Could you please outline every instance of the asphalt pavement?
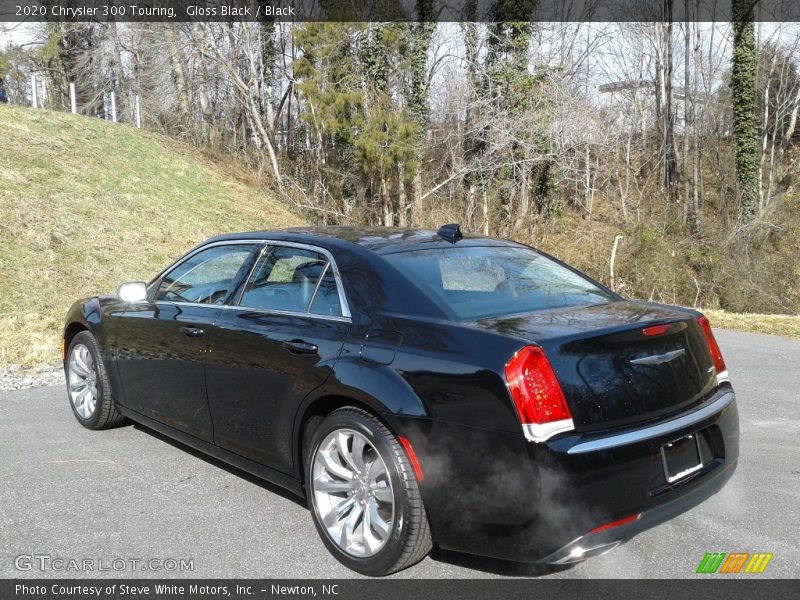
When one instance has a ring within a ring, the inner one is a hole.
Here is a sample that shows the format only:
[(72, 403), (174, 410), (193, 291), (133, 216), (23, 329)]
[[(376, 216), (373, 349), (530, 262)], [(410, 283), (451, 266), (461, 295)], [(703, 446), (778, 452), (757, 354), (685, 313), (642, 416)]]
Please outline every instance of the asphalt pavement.
[[(255, 577), (342, 578), (358, 576), (338, 563), (325, 549), (302, 502), (272, 486), (136, 425), (97, 433), (82, 428), (73, 417), (62, 386), (0, 393), (0, 577)], [(741, 454), (738, 470), (725, 489), (692, 511), (645, 533), (609, 553), (566, 570), (547, 574), (515, 564), (441, 552), (394, 576), (412, 578), (462, 578), (506, 576), (541, 576), (570, 578), (661, 577), (700, 577), (694, 573), (705, 552), (771, 552), (773, 559), (761, 577), (797, 577), (800, 564), (800, 428), (800, 341), (771, 336), (722, 331), (717, 333), (737, 394), (741, 424)], [(73, 569), (85, 560), (93, 561), (94, 572)]]

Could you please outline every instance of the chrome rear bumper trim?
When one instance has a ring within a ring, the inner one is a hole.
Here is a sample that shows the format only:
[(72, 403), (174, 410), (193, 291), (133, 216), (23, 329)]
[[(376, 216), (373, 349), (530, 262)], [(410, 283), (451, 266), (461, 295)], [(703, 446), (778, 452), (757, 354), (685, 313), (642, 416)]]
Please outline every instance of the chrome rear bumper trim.
[(577, 444), (568, 450), (567, 454), (580, 454), (610, 449), (635, 443), (662, 436), (695, 424), (721, 412), (735, 400), (735, 395), (733, 391), (727, 391), (705, 406), (699, 409), (672, 419), (650, 426), (618, 434), (587, 441)]

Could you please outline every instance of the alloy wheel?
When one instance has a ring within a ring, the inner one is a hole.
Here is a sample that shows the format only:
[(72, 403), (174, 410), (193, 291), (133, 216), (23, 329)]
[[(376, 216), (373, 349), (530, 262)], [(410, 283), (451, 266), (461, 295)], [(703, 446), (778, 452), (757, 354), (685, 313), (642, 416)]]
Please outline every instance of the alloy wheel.
[(314, 499), (314, 508), (329, 537), (348, 555), (361, 558), (374, 556), (384, 547), (391, 534), (395, 515), (395, 501), (390, 477), (385, 463), (377, 450), (363, 434), (351, 429), (337, 429), (326, 436), (319, 445), (314, 456), (311, 486)]
[(73, 348), (69, 358), (68, 367), (68, 388), (70, 399), (78, 415), (84, 419), (90, 418), (95, 411), (97, 400), (97, 374), (93, 357), (87, 346), (83, 344), (76, 344)]

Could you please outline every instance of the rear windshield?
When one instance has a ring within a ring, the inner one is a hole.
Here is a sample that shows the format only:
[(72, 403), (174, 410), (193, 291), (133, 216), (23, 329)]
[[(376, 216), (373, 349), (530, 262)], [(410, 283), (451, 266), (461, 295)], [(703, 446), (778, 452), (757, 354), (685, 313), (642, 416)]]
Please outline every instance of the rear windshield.
[(454, 247), (444, 249), (432, 249), (388, 254), (383, 256), (430, 296), (441, 301), (459, 320), (476, 319), (501, 315), (581, 305), (600, 304), (613, 300), (612, 296), (583, 277), (530, 249), (515, 247)]

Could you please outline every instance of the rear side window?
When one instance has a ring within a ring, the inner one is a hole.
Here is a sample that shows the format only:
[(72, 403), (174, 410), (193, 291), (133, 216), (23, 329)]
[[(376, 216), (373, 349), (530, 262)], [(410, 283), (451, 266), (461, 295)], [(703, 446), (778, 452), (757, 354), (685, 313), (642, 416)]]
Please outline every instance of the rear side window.
[(611, 295), (585, 278), (530, 249), (511, 247), (455, 247), (414, 251), (384, 255), (387, 259), (427, 294), (445, 305), (457, 319), (476, 319), (502, 315), (571, 306), (606, 303), (614, 299)]
[(342, 310), (338, 290), (335, 277), (332, 268), (328, 266), (320, 282), (310, 308), (310, 312), (317, 315), (336, 316), (342, 316)]
[(240, 303), (242, 307), (294, 312), (307, 312), (309, 306), (320, 279), (328, 267), (327, 258), (316, 252), (298, 248), (273, 246), (261, 257), (244, 289)]

